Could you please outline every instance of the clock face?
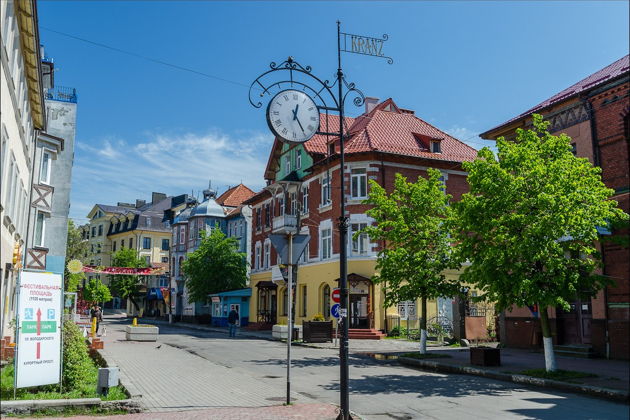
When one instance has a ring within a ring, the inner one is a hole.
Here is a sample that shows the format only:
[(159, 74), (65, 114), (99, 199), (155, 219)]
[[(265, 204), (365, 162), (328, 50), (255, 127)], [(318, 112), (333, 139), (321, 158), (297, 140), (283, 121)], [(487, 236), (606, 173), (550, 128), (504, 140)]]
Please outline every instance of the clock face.
[(303, 143), (310, 139), (319, 129), (319, 111), (315, 103), (310, 96), (301, 91), (290, 89), (279, 92), (270, 102), (267, 109), (267, 121), (270, 129), (283, 141), (290, 143)]

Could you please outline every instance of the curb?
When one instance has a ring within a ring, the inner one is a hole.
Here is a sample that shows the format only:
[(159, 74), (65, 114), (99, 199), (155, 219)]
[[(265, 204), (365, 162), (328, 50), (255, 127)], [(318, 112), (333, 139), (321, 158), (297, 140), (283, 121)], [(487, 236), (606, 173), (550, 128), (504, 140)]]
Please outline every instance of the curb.
[[(147, 320), (142, 322), (146, 324), (151, 324), (171, 326), (177, 328), (189, 329), (201, 331), (226, 333), (228, 331), (220, 328), (212, 327), (199, 326), (192, 324), (188, 324), (184, 325), (180, 323), (173, 323), (171, 324), (166, 321)], [(256, 338), (269, 341), (278, 341), (273, 339), (270, 337), (265, 337), (257, 335), (247, 332), (243, 330), (239, 330), (238, 336), (245, 337)]]
[(452, 365), (433, 361), (423, 360), (405, 357), (399, 357), (399, 362), (404, 365), (431, 371), (472, 375), (510, 382), (540, 387), (556, 389), (576, 393), (585, 394), (591, 396), (628, 404), (630, 401), (630, 391), (625, 391), (593, 386), (576, 384), (548, 379), (538, 378), (517, 374), (510, 374), (466, 366)]
[(130, 413), (136, 413), (141, 411), (137, 401), (130, 399), (123, 400), (103, 401), (99, 398), (81, 398), (79, 399), (24, 400), (3, 400), (0, 412), (3, 416), (9, 414), (31, 414), (36, 411), (44, 409), (55, 409), (61, 411), (66, 408), (73, 407), (90, 407), (99, 406), (109, 409), (123, 409)]

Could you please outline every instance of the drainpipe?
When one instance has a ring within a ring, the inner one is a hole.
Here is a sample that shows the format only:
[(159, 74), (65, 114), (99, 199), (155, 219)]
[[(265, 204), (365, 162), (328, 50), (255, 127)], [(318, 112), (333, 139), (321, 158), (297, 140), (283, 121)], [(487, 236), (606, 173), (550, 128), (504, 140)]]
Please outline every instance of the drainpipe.
[[(588, 111), (590, 123), (592, 142), (594, 165), (601, 167), (600, 160), (600, 152), (598, 143), (595, 114), (592, 103), (586, 98), (580, 99)], [(610, 348), (609, 327), (608, 323), (609, 319), (608, 296), (608, 286), (604, 286), (604, 290), (605, 320), (604, 324), (605, 330), (605, 355), (607, 359), (610, 359)], [(604, 246), (600, 241), (601, 248), (601, 258), (603, 269), (603, 275), (606, 276), (607, 274), (605, 258)]]

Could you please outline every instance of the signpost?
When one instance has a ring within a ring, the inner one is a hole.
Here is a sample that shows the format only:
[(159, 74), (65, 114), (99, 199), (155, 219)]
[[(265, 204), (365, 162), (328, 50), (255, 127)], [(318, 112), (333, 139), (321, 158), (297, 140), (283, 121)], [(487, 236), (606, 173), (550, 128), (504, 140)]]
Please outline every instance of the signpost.
[(334, 288), (332, 291), (331, 296), (332, 300), (336, 303), (340, 303), (340, 289), (338, 288)]
[(15, 388), (20, 388), (59, 383), (60, 379), (61, 359), (61, 335), (63, 303), (62, 275), (50, 273), (22, 271), (20, 281), (17, 320), (18, 324), (17, 355), (15, 359)]

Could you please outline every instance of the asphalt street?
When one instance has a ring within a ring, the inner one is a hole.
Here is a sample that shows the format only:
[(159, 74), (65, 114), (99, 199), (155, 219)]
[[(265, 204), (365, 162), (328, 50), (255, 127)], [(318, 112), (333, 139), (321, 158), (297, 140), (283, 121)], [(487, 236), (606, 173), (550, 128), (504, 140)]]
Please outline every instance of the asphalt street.
[[(376, 360), (364, 354), (351, 352), (350, 359), (350, 408), (368, 419), (501, 419), (511, 418), (546, 419), (628, 419), (628, 406), (599, 399), (554, 391), (526, 387), (515, 384), (466, 375), (447, 375), (420, 371), (401, 366), (397, 362)], [(160, 325), (160, 335), (157, 345), (169, 345), (168, 359), (161, 362), (176, 366), (191, 356), (202, 358), (214, 365), (226, 368), (242, 381), (248, 378), (280, 396), (286, 388), (286, 344), (274, 341), (240, 337), (229, 339), (227, 333), (200, 331)], [(334, 350), (293, 346), (292, 388), (297, 401), (302, 397), (324, 403), (339, 403), (339, 363), (338, 352)], [(108, 328), (121, 331), (124, 323), (112, 321)], [(238, 387), (238, 382), (225, 387), (223, 392), (235, 392), (228, 387)]]

